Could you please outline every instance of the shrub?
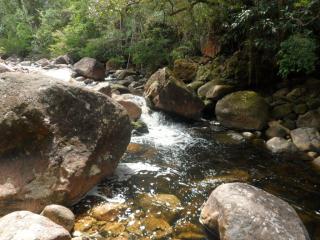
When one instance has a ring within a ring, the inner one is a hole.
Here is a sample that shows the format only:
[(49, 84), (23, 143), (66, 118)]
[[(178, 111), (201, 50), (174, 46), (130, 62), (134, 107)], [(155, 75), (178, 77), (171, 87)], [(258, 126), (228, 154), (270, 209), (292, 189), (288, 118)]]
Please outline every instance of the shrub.
[(281, 47), (278, 53), (278, 57), (279, 73), (283, 78), (287, 78), (289, 74), (294, 73), (304, 73), (309, 74), (315, 70), (315, 65), (318, 58), (316, 54), (317, 44), (316, 40), (308, 36), (300, 34), (295, 34), (288, 38), (288, 39), (281, 43)]

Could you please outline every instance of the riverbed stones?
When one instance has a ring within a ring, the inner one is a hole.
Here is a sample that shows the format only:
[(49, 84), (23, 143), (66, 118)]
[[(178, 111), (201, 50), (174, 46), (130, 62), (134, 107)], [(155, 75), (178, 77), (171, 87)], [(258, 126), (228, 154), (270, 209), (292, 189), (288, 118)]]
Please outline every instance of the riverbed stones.
[(144, 94), (149, 104), (152, 108), (165, 111), (188, 119), (192, 119), (196, 120), (200, 119), (204, 105), (202, 101), (181, 81), (175, 78), (171, 72), (168, 68), (164, 68), (159, 70), (151, 76), (145, 86), (145, 90)]
[(268, 138), (270, 139), (276, 137), (284, 138), (288, 135), (290, 134), (290, 130), (283, 126), (280, 122), (276, 121), (272, 121), (268, 123), (269, 127), (266, 131), (265, 133)]
[(67, 85), (55, 79), (35, 74), (11, 73), (1, 74), (0, 90), (0, 215), (21, 209), (39, 212), (47, 205), (54, 203), (65, 205), (71, 205), (78, 201), (83, 195), (104, 178), (112, 175), (130, 140), (131, 132), (131, 125), (126, 111), (118, 104), (106, 96), (71, 85)]
[(47, 218), (27, 211), (19, 211), (8, 214), (0, 219), (0, 240), (33, 240), (37, 239), (42, 240), (70, 240), (71, 236), (67, 230), (61, 226), (58, 225)]
[(100, 221), (115, 221), (127, 207), (127, 205), (120, 203), (108, 203), (108, 202), (94, 207), (91, 211), (91, 216), (96, 219)]
[(104, 80), (105, 76), (105, 65), (97, 61), (96, 59), (85, 57), (86, 58), (82, 58), (81, 60), (74, 64), (74, 71), (80, 75), (90, 79), (93, 79), (98, 81), (100, 80)]
[(298, 150), (296, 146), (293, 144), (291, 140), (287, 140), (283, 138), (279, 137), (274, 137), (272, 138), (266, 142), (266, 145), (269, 150), (274, 153), (285, 153), (295, 152)]
[(218, 120), (222, 125), (226, 127), (231, 128), (242, 130), (259, 130), (263, 129), (266, 125), (267, 121), (269, 117), (268, 105), (264, 99), (258, 93), (251, 91), (238, 91), (230, 94), (226, 96), (217, 103), (215, 112)]
[(319, 130), (320, 130), (320, 110), (312, 110), (314, 111), (310, 111), (303, 115), (300, 115), (297, 121), (297, 127), (301, 128), (302, 127), (310, 127), (315, 128)]
[(237, 240), (241, 239), (270, 240), (285, 240), (289, 239), (296, 240), (308, 240), (310, 239), (304, 226), (294, 209), (287, 203), (280, 199), (264, 191), (250, 185), (242, 183), (230, 183), (221, 185), (213, 191), (201, 210), (200, 222), (205, 226), (212, 231), (219, 232), (220, 240)]
[(176, 196), (168, 194), (157, 194), (153, 195), (149, 194), (143, 194), (137, 198), (137, 205), (143, 209), (144, 210), (158, 217), (160, 217), (164, 219), (169, 222), (172, 222), (178, 215), (181, 211), (182, 210), (182, 206), (180, 201)]
[(70, 232), (73, 229), (75, 221), (75, 217), (72, 211), (64, 206), (52, 204), (45, 207), (43, 211), (42, 210), (41, 215), (46, 217), (57, 224), (63, 227)]
[(298, 128), (294, 130), (292, 130), (290, 134), (294, 144), (296, 145), (299, 150), (304, 151), (314, 151), (319, 152), (320, 150), (320, 135), (317, 129), (304, 127), (305, 128)]
[(71, 57), (67, 54), (59, 56), (55, 59), (54, 58), (53, 64), (64, 64), (66, 65), (73, 64), (73, 61)]

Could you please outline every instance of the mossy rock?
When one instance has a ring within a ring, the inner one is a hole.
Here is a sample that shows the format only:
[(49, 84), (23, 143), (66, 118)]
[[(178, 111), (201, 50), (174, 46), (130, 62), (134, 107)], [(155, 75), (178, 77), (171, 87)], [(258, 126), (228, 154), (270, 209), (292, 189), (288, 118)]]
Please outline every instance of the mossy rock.
[(224, 126), (230, 128), (244, 130), (259, 130), (264, 129), (269, 118), (269, 107), (264, 98), (257, 93), (253, 91), (239, 91), (230, 94), (226, 96), (217, 103), (215, 112), (218, 120)]
[(272, 112), (272, 116), (276, 119), (281, 119), (290, 114), (291, 112), (292, 114), (293, 108), (292, 104), (288, 103), (285, 103), (287, 104), (280, 105), (273, 108)]
[(183, 81), (184, 82), (190, 82), (194, 80), (197, 74), (198, 66), (198, 64), (190, 60), (186, 59), (177, 59), (174, 63), (174, 67), (173, 72), (175, 77)]
[(197, 92), (199, 97), (203, 99), (204, 98), (205, 98), (208, 92), (216, 86), (218, 85), (222, 85), (225, 84), (224, 81), (223, 81), (219, 79), (215, 79), (201, 86), (198, 90), (198, 92)]
[(202, 86), (203, 86), (204, 83), (200, 81), (195, 81), (187, 85), (188, 88), (194, 91), (196, 91)]
[(210, 65), (205, 65), (203, 66), (199, 66), (198, 71), (197, 70), (195, 81), (198, 82), (202, 82), (204, 83), (210, 80), (211, 78), (212, 80), (212, 68), (211, 70), (212, 66)]
[(140, 120), (136, 121), (131, 122), (133, 129), (133, 135), (135, 135), (140, 136), (144, 134), (149, 133), (148, 127), (146, 123)]

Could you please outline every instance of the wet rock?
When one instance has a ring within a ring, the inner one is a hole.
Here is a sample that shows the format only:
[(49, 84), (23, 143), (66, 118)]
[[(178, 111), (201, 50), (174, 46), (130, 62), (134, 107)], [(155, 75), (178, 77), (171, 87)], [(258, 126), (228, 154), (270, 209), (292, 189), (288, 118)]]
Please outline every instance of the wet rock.
[(83, 82), (87, 79), (85, 77), (81, 76), (77, 77), (76, 76), (75, 80), (81, 82)]
[(129, 116), (131, 121), (136, 121), (141, 117), (142, 111), (142, 110), (138, 104), (131, 100), (133, 98), (133, 94), (131, 98), (129, 95), (131, 94), (126, 94), (124, 95), (112, 95), (112, 98), (125, 108)]
[(11, 72), (14, 70), (12, 69), (6, 65), (1, 63), (0, 64), (0, 73)]
[(219, 143), (225, 145), (237, 145), (241, 144), (245, 142), (245, 139), (243, 135), (239, 133), (230, 131), (228, 132), (223, 132), (214, 134), (214, 139)]
[(141, 120), (137, 120), (139, 121), (135, 121), (131, 123), (133, 128), (133, 132), (132, 134), (134, 135), (141, 136), (141, 135), (149, 133), (148, 127), (146, 123)]
[(105, 237), (113, 237), (114, 240), (114, 237), (117, 237), (125, 231), (125, 225), (123, 223), (119, 222), (107, 222), (100, 230), (99, 228), (99, 232), (101, 232), (101, 235)]
[(247, 182), (250, 180), (250, 176), (249, 172), (241, 169), (234, 169), (224, 174), (219, 174), (215, 176), (210, 176), (201, 181), (201, 184), (212, 184), (215, 186), (217, 186), (217, 184), (225, 183), (238, 182)]
[(53, 64), (67, 64), (65, 65), (73, 64), (73, 62), (72, 58), (68, 55), (61, 55), (63, 56), (58, 56), (53, 62)]
[(78, 233), (86, 232), (92, 228), (96, 223), (97, 225), (97, 221), (96, 219), (89, 216), (85, 216), (85, 217), (80, 218), (76, 220), (74, 227), (74, 232), (80, 232)]
[(268, 140), (266, 144), (268, 149), (272, 152), (275, 153), (293, 152), (297, 151), (298, 150), (294, 144), (289, 140), (287, 140), (283, 138), (279, 137), (274, 137), (269, 140)]
[(114, 74), (115, 77), (119, 80), (124, 80), (126, 77), (131, 76), (137, 75), (137, 72), (132, 70), (117, 70)]
[(184, 222), (186, 223), (181, 223), (174, 227), (174, 235), (176, 239), (189, 240), (206, 240), (207, 238), (205, 232), (202, 227), (196, 225), (188, 222)]
[(42, 240), (70, 240), (71, 236), (67, 230), (48, 219), (48, 218), (25, 211), (20, 211), (11, 213), (5, 216), (0, 219), (0, 240), (33, 240), (37, 239)]
[(171, 225), (170, 227), (169, 223), (164, 220), (160, 218), (155, 217), (151, 215), (150, 215), (143, 219), (142, 224), (145, 228), (145, 233), (146, 231), (147, 235), (152, 236), (153, 239), (158, 240), (166, 239), (171, 235), (173, 231)]
[(104, 80), (105, 76), (105, 68), (104, 64), (101, 63), (96, 60), (96, 59), (85, 57), (86, 58), (82, 58), (81, 60), (74, 64), (74, 71), (81, 75), (82, 76), (93, 79), (98, 81), (100, 80)]
[(39, 212), (47, 205), (54, 203), (66, 205), (72, 205), (104, 178), (112, 175), (130, 140), (131, 130), (131, 125), (126, 112), (121, 106), (105, 96), (71, 85), (67, 85), (54, 79), (36, 74), (6, 73), (1, 75), (0, 88), (0, 136), (0, 196), (0, 215), (17, 210), (25, 209), (30, 211)]
[(280, 123), (277, 121), (272, 121), (268, 123), (269, 127), (266, 131), (266, 136), (270, 139), (276, 137), (284, 138), (288, 135), (290, 134), (290, 130), (285, 127)]
[(314, 151), (319, 152), (320, 150), (320, 135), (316, 128), (299, 128), (298, 129), (292, 130), (290, 134), (293, 141), (293, 142), (299, 150), (304, 151)]
[(109, 82), (102, 82), (92, 87), (92, 90), (96, 91), (105, 95), (109, 97), (113, 96), (112, 95), (112, 90)]
[(320, 111), (318, 110), (314, 110), (316, 111), (310, 111), (303, 115), (300, 115), (297, 121), (297, 127), (301, 128), (304, 127), (308, 127), (315, 128), (319, 130), (320, 130)]
[(216, 106), (216, 115), (218, 120), (223, 126), (243, 130), (259, 130), (263, 129), (266, 125), (269, 116), (268, 111), (268, 105), (262, 97), (256, 93), (252, 91), (241, 91), (226, 95), (223, 99), (219, 100)]
[(169, 222), (171, 222), (176, 219), (176, 218), (181, 211), (182, 209), (181, 202), (176, 196), (168, 194), (157, 194), (153, 195), (147, 194), (143, 194), (137, 198), (137, 205), (154, 216), (162, 218)]
[(71, 210), (63, 206), (59, 205), (47, 205), (41, 213), (41, 215), (46, 217), (57, 224), (63, 227), (70, 232), (73, 229), (75, 221), (75, 217)]
[(182, 81), (177, 80), (167, 68), (164, 68), (159, 70), (154, 74), (149, 79), (145, 86), (145, 90), (144, 94), (152, 108), (158, 109), (184, 117), (189, 119), (193, 119), (197, 120), (201, 117), (204, 106), (203, 102), (191, 91), (188, 88)]
[(127, 207), (127, 205), (119, 203), (104, 203), (104, 204), (96, 206), (91, 210), (91, 216), (96, 219), (100, 221), (113, 221), (117, 220)]
[(197, 93), (200, 98), (205, 98), (207, 94), (210, 90), (214, 89), (215, 86), (219, 85), (223, 85), (224, 83), (224, 82), (218, 79), (216, 79), (206, 83), (199, 88)]
[(126, 94), (130, 93), (130, 92), (129, 88), (120, 84), (114, 84), (114, 83), (110, 85), (112, 92), (112, 93), (117, 92), (120, 94)]
[(200, 222), (209, 229), (213, 231), (219, 232), (221, 240), (230, 240), (249, 239), (262, 240), (266, 239), (273, 240), (288, 240), (286, 239), (306, 240), (310, 239), (304, 226), (294, 209), (287, 203), (280, 199), (264, 191), (244, 183), (230, 183), (221, 185), (212, 192), (208, 200), (204, 205), (201, 212)]
[(174, 63), (173, 73), (175, 77), (187, 83), (192, 81), (196, 76), (198, 67), (198, 64), (190, 60), (186, 59), (176, 59)]

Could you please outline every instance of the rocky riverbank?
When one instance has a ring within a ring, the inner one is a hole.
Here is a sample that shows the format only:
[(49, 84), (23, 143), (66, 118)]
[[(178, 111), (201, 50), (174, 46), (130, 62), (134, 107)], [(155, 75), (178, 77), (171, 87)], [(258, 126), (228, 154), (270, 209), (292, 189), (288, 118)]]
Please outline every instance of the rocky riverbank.
[[(3, 217), (0, 222), (10, 222), (10, 229), (0, 233), (3, 239), (19, 236), (19, 229), (27, 228), (22, 219), (28, 222), (37, 222), (40, 230), (44, 226), (57, 230), (44, 236), (42, 231), (37, 232), (30, 230), (32, 236), (47, 240), (78, 239), (207, 239), (208, 235), (204, 227), (189, 221), (178, 221), (182, 214), (188, 215), (190, 211), (176, 195), (164, 193), (142, 193), (125, 203), (106, 202), (97, 204), (86, 212), (76, 216), (59, 206), (46, 206), (53, 203), (70, 206), (78, 201), (104, 178), (112, 176), (130, 140), (131, 126), (135, 127), (134, 136), (146, 134), (149, 130), (141, 118), (144, 110), (137, 95), (143, 95), (152, 109), (178, 116), (180, 120), (210, 122), (203, 119), (215, 117), (224, 130), (214, 136), (223, 145), (240, 145), (244, 143), (259, 146), (260, 150), (268, 149), (276, 155), (299, 153), (303, 159), (312, 161), (315, 166), (319, 165), (320, 139), (318, 121), (318, 80), (312, 79), (291, 87), (279, 87), (270, 96), (234, 85), (219, 76), (213, 62), (202, 61), (178, 60), (172, 70), (165, 68), (159, 70), (147, 79), (134, 70), (117, 70), (90, 58), (84, 58), (73, 65), (71, 58), (66, 55), (51, 61), (44, 59), (37, 61), (20, 61), (16, 59), (9, 59), (0, 63), (1, 108), (0, 131), (3, 137), (0, 142), (1, 178), (0, 199), (1, 215), (20, 210), (42, 212), (43, 217), (27, 212), (16, 212)], [(271, 239), (310, 239), (296, 212), (286, 203), (272, 195), (250, 186), (240, 184), (235, 187), (222, 186), (214, 191), (202, 211), (200, 220), (203, 225), (219, 235), (221, 239), (240, 239), (244, 234), (232, 223), (241, 221), (245, 228), (251, 227), (250, 234), (256, 239), (264, 239), (266, 235)], [(217, 187), (216, 183), (247, 181), (251, 175), (242, 169), (220, 178), (208, 178), (200, 182), (200, 186), (213, 182), (212, 188)], [(228, 196), (237, 196), (232, 201), (245, 203), (249, 211), (240, 211), (243, 206), (237, 206), (229, 214), (224, 209)], [(66, 69), (71, 73), (64, 82), (47, 76), (51, 70)], [(149, 149), (142, 153), (145, 160), (156, 157), (157, 149)], [(130, 144), (126, 154), (141, 152), (141, 145)], [(261, 227), (266, 222), (268, 234), (245, 221), (249, 219)], [(249, 209), (267, 209), (267, 211), (250, 212)], [(268, 205), (272, 199), (274, 209)], [(274, 229), (284, 229), (280, 234)], [(252, 199), (252, 194), (260, 197)], [(239, 211), (241, 216), (232, 213)], [(195, 210), (196, 218), (200, 216)]]

